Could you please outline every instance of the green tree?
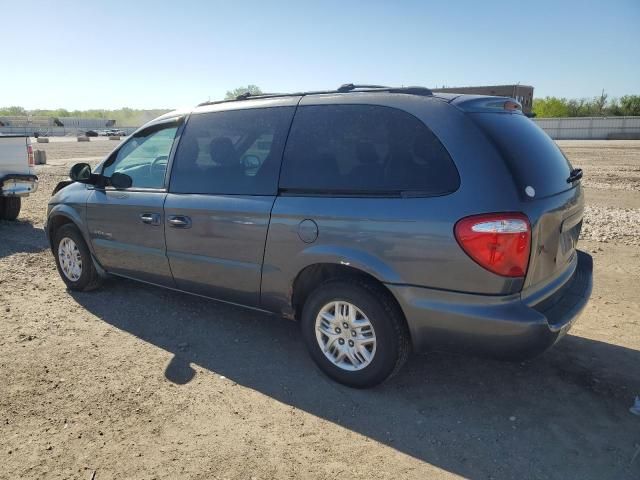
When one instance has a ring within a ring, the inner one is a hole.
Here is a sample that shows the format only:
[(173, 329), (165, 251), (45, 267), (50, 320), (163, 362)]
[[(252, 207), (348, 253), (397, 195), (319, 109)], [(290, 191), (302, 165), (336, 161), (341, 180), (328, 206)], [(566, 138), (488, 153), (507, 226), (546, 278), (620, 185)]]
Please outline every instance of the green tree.
[(249, 84), (249, 85), (241, 87), (236, 88), (232, 90), (226, 92), (225, 99), (228, 100), (234, 99), (239, 96), (248, 92), (252, 95), (259, 95), (263, 93), (259, 87), (255, 85)]
[(610, 116), (619, 116), (623, 115), (621, 106), (620, 105), (619, 100), (615, 98), (612, 98), (609, 102), (606, 108), (606, 114)]
[(621, 97), (619, 101), (620, 105), (621, 115), (630, 116), (640, 116), (640, 95), (626, 95)]
[(604, 116), (606, 113), (607, 100), (608, 96), (603, 89), (601, 94), (599, 97), (595, 97), (593, 103), (594, 114), (598, 116)]
[(603, 90), (601, 95), (588, 99), (572, 99), (568, 100), (564, 98), (552, 97), (547, 97), (540, 99), (534, 99), (533, 110), (538, 118), (563, 117), (609, 116), (640, 116), (640, 95), (625, 95), (619, 99), (613, 98), (609, 98), (608, 94)]
[(536, 115), (537, 118), (568, 117), (569, 112), (566, 98), (546, 97), (542, 99), (534, 99), (533, 106), (533, 111)]
[(588, 101), (583, 98), (581, 99), (572, 99), (567, 102), (567, 116), (572, 117), (588, 116), (589, 112), (589, 108)]
[(9, 116), (14, 116), (27, 115), (27, 111), (22, 107), (18, 106), (9, 106), (11, 107), (6, 107), (0, 108), (0, 115)]

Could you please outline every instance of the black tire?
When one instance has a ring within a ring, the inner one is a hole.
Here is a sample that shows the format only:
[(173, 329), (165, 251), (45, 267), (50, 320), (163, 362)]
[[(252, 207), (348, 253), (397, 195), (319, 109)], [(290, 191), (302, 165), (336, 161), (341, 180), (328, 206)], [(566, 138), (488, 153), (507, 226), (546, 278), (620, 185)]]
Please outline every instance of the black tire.
[[(302, 333), (312, 358), (322, 371), (335, 381), (351, 387), (360, 388), (372, 387), (386, 380), (398, 372), (407, 360), (410, 352), (410, 337), (403, 314), (389, 293), (382, 287), (366, 280), (354, 278), (328, 280), (311, 293), (304, 304), (301, 321)], [(339, 367), (326, 357), (316, 338), (315, 322), (318, 315), (323, 307), (333, 301), (345, 301), (354, 305), (367, 316), (375, 332), (376, 342), (376, 350), (371, 363), (359, 370), (349, 371)]]
[(11, 221), (16, 220), (20, 212), (21, 208), (21, 198), (13, 196), (14, 197), (0, 197), (0, 219)]
[[(53, 233), (53, 251), (58, 271), (62, 279), (70, 290), (77, 291), (89, 291), (98, 288), (103, 281), (97, 272), (87, 245), (77, 227), (72, 224), (64, 224)], [(77, 246), (82, 264), (80, 276), (76, 281), (66, 276), (60, 263), (59, 253), (59, 244), (66, 238), (71, 239)]]

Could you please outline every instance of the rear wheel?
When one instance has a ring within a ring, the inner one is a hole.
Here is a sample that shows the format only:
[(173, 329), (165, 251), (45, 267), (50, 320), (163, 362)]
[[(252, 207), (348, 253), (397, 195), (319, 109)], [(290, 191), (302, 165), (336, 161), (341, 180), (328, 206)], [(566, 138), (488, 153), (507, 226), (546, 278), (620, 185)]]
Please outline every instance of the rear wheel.
[(0, 219), (12, 221), (17, 218), (21, 209), (21, 197), (0, 197)]
[(57, 268), (62, 279), (70, 290), (79, 291), (88, 291), (93, 290), (99, 287), (101, 283), (101, 279), (96, 270), (88, 248), (82, 236), (76, 226), (72, 224), (66, 224), (55, 231), (54, 238), (54, 251)]
[(359, 279), (329, 280), (312, 292), (304, 305), (301, 322), (304, 338), (313, 359), (323, 372), (333, 379), (348, 386), (359, 388), (372, 387), (382, 382), (397, 372), (405, 362), (410, 351), (409, 334), (402, 314), (388, 292), (376, 285)]

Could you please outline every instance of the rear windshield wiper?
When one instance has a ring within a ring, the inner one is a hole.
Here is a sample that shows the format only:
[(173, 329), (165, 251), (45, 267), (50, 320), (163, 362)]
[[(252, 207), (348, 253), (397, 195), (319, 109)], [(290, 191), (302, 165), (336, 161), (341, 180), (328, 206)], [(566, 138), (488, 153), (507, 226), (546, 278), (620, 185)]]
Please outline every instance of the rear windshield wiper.
[(570, 172), (570, 176), (566, 179), (567, 183), (571, 183), (573, 182), (581, 179), (583, 175), (583, 171), (579, 168), (575, 168)]

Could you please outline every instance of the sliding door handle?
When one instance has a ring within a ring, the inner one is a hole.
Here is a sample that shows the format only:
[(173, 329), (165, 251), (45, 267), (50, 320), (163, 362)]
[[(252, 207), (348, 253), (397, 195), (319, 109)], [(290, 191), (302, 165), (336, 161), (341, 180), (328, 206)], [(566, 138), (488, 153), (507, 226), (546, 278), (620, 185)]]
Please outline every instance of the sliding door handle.
[(153, 225), (160, 225), (160, 218), (161, 220), (160, 214), (156, 213), (144, 213), (140, 214), (140, 219), (143, 223)]
[(168, 221), (170, 226), (176, 228), (191, 228), (191, 220), (188, 216), (178, 215), (172, 215), (168, 217)]

